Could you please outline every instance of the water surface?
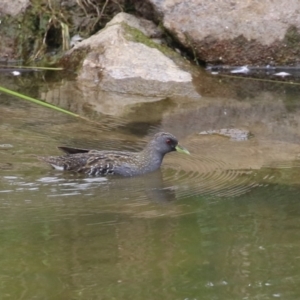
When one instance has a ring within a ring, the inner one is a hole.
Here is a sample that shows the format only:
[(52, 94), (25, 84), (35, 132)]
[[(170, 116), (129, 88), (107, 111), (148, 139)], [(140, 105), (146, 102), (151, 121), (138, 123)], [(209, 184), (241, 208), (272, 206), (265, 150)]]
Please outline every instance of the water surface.
[[(300, 156), (300, 108), (298, 104), (299, 88), (284, 85), (260, 84), (256, 86), (249, 82), (223, 81), (216, 91), (209, 91), (198, 101), (174, 99), (126, 102), (118, 109), (103, 100), (104, 105), (84, 101), (72, 83), (67, 84), (71, 99), (65, 98), (64, 84), (54, 86), (45, 84), (36, 89), (34, 80), (27, 76), (23, 81), (5, 78), (4, 82), (17, 89), (80, 113), (94, 122), (74, 118), (0, 94), (0, 224), (0, 299), (250, 299), (300, 299), (300, 204), (299, 200)], [(106, 149), (139, 151), (154, 132), (161, 130), (170, 131), (179, 137), (181, 143), (190, 150), (191, 156), (174, 153), (167, 156), (159, 172), (136, 178), (88, 178), (70, 173), (63, 173), (53, 170), (36, 159), (34, 155), (59, 155), (56, 146), (61, 145)], [(251, 138), (243, 141), (235, 141), (219, 135), (199, 135), (203, 131), (224, 128), (242, 128), (251, 132)]]

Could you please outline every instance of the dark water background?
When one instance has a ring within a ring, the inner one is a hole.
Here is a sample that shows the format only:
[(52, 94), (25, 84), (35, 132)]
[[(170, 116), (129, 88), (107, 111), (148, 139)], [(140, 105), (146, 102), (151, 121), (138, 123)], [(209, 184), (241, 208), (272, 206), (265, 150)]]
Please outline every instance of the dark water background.
[[(48, 101), (78, 113), (93, 122), (69, 116), (2, 94), (0, 98), (0, 299), (181, 299), (300, 299), (300, 124), (299, 85), (286, 83), (260, 83), (236, 79), (221, 80), (214, 86), (208, 85), (201, 100), (174, 99), (153, 100), (130, 97), (80, 89), (72, 82), (54, 82), (40, 75), (17, 77), (2, 76), (2, 85)], [(66, 145), (91, 148), (139, 151), (154, 133), (161, 130), (169, 131), (178, 136), (181, 143), (190, 150), (191, 156), (174, 153), (167, 156), (159, 172), (136, 178), (87, 178), (73, 174), (60, 173), (37, 161), (34, 155), (57, 155), (57, 145)], [(243, 141), (235, 141), (219, 135), (200, 135), (199, 132), (224, 128), (240, 128), (251, 132), (251, 138)]]

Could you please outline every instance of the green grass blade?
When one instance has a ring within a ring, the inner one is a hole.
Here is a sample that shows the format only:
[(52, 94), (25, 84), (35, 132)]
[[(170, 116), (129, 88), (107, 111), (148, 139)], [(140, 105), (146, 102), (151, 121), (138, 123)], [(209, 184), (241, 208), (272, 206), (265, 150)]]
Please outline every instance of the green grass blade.
[(0, 92), (3, 92), (10, 95), (26, 100), (40, 105), (45, 107), (50, 108), (63, 113), (76, 117), (80, 117), (79, 115), (63, 109), (55, 106), (51, 104), (44, 102), (44, 101), (33, 98), (19, 93), (5, 88), (0, 86)]
[(25, 66), (9, 65), (0, 65), (0, 68), (7, 69), (24, 69), (35, 70), (39, 70), (60, 71), (65, 69), (61, 67), (47, 67), (31, 66)]

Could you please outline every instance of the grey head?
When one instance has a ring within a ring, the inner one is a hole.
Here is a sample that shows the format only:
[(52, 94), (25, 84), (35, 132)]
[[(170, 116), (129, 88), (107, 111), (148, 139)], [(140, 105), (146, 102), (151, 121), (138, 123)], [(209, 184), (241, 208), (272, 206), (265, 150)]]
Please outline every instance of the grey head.
[(176, 146), (178, 145), (178, 141), (176, 137), (169, 133), (162, 132), (158, 132), (160, 133), (155, 134), (151, 141), (148, 144), (146, 148), (158, 153), (162, 155), (163, 156), (168, 153), (174, 151), (176, 151)]
[(148, 143), (147, 148), (151, 150), (161, 154), (163, 156), (168, 153), (174, 151), (176, 151), (184, 153), (189, 154), (188, 150), (179, 145), (176, 137), (169, 133), (164, 132), (160, 132), (156, 134), (155, 134), (152, 140)]

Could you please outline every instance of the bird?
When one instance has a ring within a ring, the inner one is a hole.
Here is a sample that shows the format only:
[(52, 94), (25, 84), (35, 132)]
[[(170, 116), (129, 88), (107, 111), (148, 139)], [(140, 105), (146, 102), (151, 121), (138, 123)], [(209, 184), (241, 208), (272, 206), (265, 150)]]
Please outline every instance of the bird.
[(176, 137), (170, 133), (160, 132), (155, 134), (142, 151), (138, 152), (99, 150), (93, 150), (60, 146), (59, 149), (67, 154), (63, 156), (57, 156), (39, 157), (37, 158), (51, 165), (54, 169), (64, 171), (71, 171), (85, 174), (89, 176), (95, 176), (118, 175), (129, 177), (141, 175), (154, 171), (160, 168), (165, 154), (175, 151), (187, 154), (190, 154), (187, 149), (179, 145)]

